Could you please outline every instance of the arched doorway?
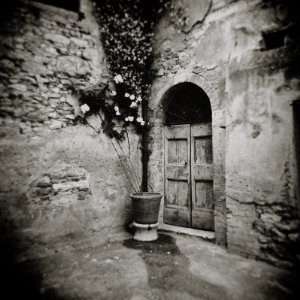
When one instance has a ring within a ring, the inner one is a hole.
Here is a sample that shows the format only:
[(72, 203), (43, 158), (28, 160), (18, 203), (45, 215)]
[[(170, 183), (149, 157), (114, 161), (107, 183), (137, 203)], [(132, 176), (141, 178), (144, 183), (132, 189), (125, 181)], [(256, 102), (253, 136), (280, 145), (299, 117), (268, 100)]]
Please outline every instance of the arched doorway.
[(212, 118), (211, 107), (209, 99), (205, 92), (199, 87), (193, 83), (185, 82), (176, 85), (169, 89), (163, 97), (164, 121), (164, 191), (165, 195), (163, 219), (164, 223), (172, 225), (195, 228), (205, 230), (214, 230), (214, 211), (213, 178), (212, 129), (211, 122)]

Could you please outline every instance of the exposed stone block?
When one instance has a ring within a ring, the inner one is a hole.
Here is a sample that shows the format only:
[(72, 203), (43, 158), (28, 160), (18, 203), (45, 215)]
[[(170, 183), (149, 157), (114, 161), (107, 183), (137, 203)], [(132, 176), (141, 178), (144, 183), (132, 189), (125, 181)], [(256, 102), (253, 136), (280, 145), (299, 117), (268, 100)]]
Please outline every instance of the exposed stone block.
[(18, 83), (10, 85), (9, 84), (9, 88), (14, 89), (12, 90), (17, 90), (13, 92), (16, 92), (14, 93), (21, 92), (26, 92), (27, 90), (27, 86), (22, 84), (16, 84)]
[(88, 41), (81, 39), (75, 38), (71, 38), (70, 41), (74, 43), (74, 44), (80, 48), (88, 48), (89, 44), (88, 45)]
[(46, 34), (45, 35), (45, 39), (55, 43), (66, 45), (68, 45), (70, 42), (70, 40), (64, 36), (62, 35), (52, 33), (48, 33)]
[(37, 181), (36, 186), (39, 187), (49, 187), (53, 184), (51, 184), (51, 180), (49, 176), (44, 176), (42, 177)]
[[(44, 174), (40, 177), (31, 183), (31, 188), (28, 194), (30, 201), (38, 202), (40, 197), (41, 197), (50, 201), (57, 201), (61, 196), (62, 198), (67, 194), (74, 194), (76, 199), (82, 200), (86, 199), (91, 195), (91, 191), (89, 181), (89, 176), (86, 170), (82, 168), (71, 165), (66, 164), (62, 162), (60, 163), (58, 162), (54, 167), (48, 170), (47, 174)], [(75, 199), (72, 197), (69, 199)]]
[(263, 222), (274, 224), (275, 223), (279, 223), (281, 221), (281, 217), (278, 215), (266, 213), (262, 214), (261, 213), (260, 217)]
[(53, 120), (50, 125), (49, 128), (55, 130), (55, 129), (59, 129), (63, 127), (64, 126), (63, 122), (57, 120)]

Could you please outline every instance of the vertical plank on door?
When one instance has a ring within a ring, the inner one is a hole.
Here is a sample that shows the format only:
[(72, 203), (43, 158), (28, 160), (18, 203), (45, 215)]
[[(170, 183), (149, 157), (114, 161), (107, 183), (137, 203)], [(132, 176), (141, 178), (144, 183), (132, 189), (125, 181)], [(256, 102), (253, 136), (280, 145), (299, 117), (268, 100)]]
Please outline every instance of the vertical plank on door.
[(192, 227), (205, 230), (214, 230), (214, 208), (213, 185), (213, 173), (212, 140), (212, 135), (211, 124), (191, 125), (191, 173), (192, 195)]

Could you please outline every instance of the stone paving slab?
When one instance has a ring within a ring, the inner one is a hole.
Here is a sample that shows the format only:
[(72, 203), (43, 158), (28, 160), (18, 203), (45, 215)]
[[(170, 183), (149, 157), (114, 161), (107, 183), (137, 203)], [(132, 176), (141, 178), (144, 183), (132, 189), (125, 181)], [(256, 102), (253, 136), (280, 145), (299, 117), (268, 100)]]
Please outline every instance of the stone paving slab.
[[(223, 249), (213, 244), (194, 237), (174, 234), (160, 234), (159, 240), (155, 242), (137, 242), (130, 239), (97, 247), (59, 252), (53, 255), (38, 259), (26, 261), (12, 266), (8, 263), (1, 266), (1, 274), (5, 275), (2, 281), (2, 293), (6, 293), (10, 296), (0, 299), (20, 299), (20, 295), (24, 299), (87, 300), (101, 299), (114, 300), (156, 300), (231, 299), (235, 300), (296, 299), (295, 287), (297, 283), (297, 275), (268, 265), (264, 263), (246, 259), (235, 255), (229, 254)], [(8, 272), (4, 273), (6, 267)]]

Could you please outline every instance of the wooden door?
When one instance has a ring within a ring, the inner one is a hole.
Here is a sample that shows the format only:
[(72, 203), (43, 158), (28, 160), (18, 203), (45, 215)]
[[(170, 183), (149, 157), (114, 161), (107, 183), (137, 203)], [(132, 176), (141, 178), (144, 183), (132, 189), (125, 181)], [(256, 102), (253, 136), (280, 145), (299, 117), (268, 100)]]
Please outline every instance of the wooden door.
[(214, 230), (214, 208), (213, 185), (213, 168), (212, 145), (212, 133), (211, 124), (202, 124), (200, 125), (191, 125), (191, 174), (192, 196), (191, 215), (192, 213), (192, 227), (205, 230)]
[(212, 145), (212, 136), (211, 123), (207, 124), (191, 125), (174, 125), (165, 127), (165, 142), (164, 146), (165, 156), (165, 190), (164, 213), (164, 223), (178, 226), (189, 227), (206, 230), (214, 230), (214, 208), (213, 185), (213, 168)]
[(191, 226), (191, 216), (190, 212), (191, 210), (190, 171), (190, 125), (173, 125), (165, 128), (165, 143), (164, 147), (165, 155), (165, 189), (164, 212), (164, 223), (180, 226), (189, 227)]

